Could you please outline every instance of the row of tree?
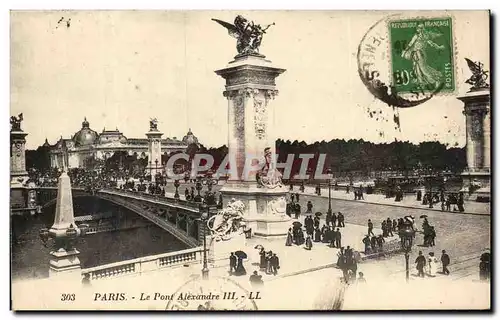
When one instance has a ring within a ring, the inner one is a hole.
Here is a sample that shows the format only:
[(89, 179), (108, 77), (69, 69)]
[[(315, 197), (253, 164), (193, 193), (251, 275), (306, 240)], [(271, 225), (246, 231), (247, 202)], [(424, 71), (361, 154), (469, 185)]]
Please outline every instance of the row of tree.
[[(329, 168), (334, 172), (360, 172), (368, 174), (372, 172), (385, 171), (408, 171), (425, 168), (440, 171), (444, 170), (459, 173), (466, 168), (466, 157), (464, 148), (448, 148), (440, 142), (423, 142), (419, 144), (414, 144), (407, 141), (396, 141), (389, 143), (376, 144), (368, 141), (360, 140), (342, 140), (336, 139), (328, 142), (324, 141), (308, 144), (304, 142), (277, 139), (276, 150), (279, 162), (285, 162), (289, 154), (295, 155), (292, 174), (298, 173), (302, 162), (298, 155), (303, 154), (313, 154), (314, 158), (309, 161), (309, 170), (315, 170), (320, 154), (326, 154), (324, 169)], [(117, 152), (111, 157), (105, 160), (104, 166), (117, 170), (121, 168), (136, 173), (144, 171), (148, 164), (148, 159), (141, 158), (136, 155), (129, 155), (125, 152)], [(36, 150), (27, 150), (26, 155), (27, 167), (45, 171), (50, 167), (49, 148), (41, 146)], [(213, 156), (215, 169), (220, 165), (229, 151), (226, 145), (216, 148), (206, 148), (202, 145), (189, 145), (186, 151), (191, 160), (198, 153), (207, 153)], [(175, 164), (179, 167), (189, 168), (189, 161), (180, 160)], [(170, 156), (163, 154), (161, 163), (165, 164)]]

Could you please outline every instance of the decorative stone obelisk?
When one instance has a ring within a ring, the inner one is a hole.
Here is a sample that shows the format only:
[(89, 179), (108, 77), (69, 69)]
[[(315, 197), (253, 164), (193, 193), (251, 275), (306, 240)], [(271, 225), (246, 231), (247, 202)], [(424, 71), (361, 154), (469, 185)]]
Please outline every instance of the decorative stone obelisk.
[(241, 201), (245, 204), (244, 221), (248, 228), (252, 228), (254, 235), (263, 237), (284, 236), (291, 224), (291, 220), (286, 214), (286, 203), (285, 196), (288, 192), (281, 182), (281, 175), (276, 169), (275, 145), (276, 137), (273, 131), (273, 126), (275, 117), (272, 103), (278, 93), (274, 79), (287, 70), (275, 67), (258, 51), (263, 35), (270, 25), (264, 28), (259, 25), (249, 22), (241, 16), (237, 16), (233, 25), (219, 20), (212, 19), (230, 30), (231, 35), (238, 37), (237, 45), (238, 55), (225, 68), (215, 71), (217, 75), (223, 77), (226, 82), (224, 94), (228, 101), (229, 137), (228, 142), (230, 175), (228, 180), (221, 190), (225, 200), (234, 198)]
[(25, 146), (26, 140), (25, 138), (28, 134), (24, 132), (21, 127), (21, 123), (23, 120), (23, 114), (21, 113), (16, 117), (11, 115), (10, 121), (11, 125), (10, 138), (10, 162), (11, 188), (14, 187), (14, 188), (23, 186), (28, 179), (28, 174), (26, 170), (25, 150)]
[(151, 182), (154, 183), (156, 178), (156, 174), (162, 171), (161, 150), (161, 136), (164, 134), (158, 130), (157, 123), (157, 118), (150, 120), (150, 130), (146, 133), (149, 143), (148, 149), (149, 163), (147, 169), (151, 175)]
[(464, 188), (469, 190), (470, 198), (481, 201), (489, 201), (491, 192), (490, 183), (491, 183), (490, 162), (491, 157), (490, 102), (490, 90), (489, 86), (486, 82), (487, 76), (487, 71), (484, 71), (482, 63), (476, 62), (466, 59), (467, 63), (473, 74), (473, 76), (465, 82), (472, 85), (471, 89), (463, 95), (457, 98), (464, 102), (464, 109), (463, 113), (466, 117), (466, 145), (467, 169), (461, 174), (464, 182)]
[(73, 209), (72, 194), (70, 179), (66, 172), (65, 167), (58, 180), (58, 188), (55, 217), (54, 222), (48, 233), (50, 238), (54, 239), (55, 243), (55, 250), (50, 253), (51, 258), (50, 262), (49, 277), (56, 277), (68, 276), (81, 278), (81, 272), (80, 261), (78, 257), (79, 251), (74, 248), (74, 242), (81, 232), (75, 222)]

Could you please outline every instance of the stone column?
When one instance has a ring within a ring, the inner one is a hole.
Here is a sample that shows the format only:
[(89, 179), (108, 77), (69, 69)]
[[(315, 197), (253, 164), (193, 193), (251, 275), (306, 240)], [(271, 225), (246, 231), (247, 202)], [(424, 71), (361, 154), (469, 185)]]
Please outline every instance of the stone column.
[(155, 126), (150, 127), (150, 131), (146, 133), (146, 135), (149, 141), (148, 150), (148, 158), (149, 164), (147, 168), (147, 173), (151, 173), (152, 177), (151, 176), (151, 180), (154, 184), (156, 174), (161, 171), (162, 166), (161, 155), (162, 155), (161, 148), (161, 136), (164, 134), (158, 130)]
[(464, 102), (464, 109), (463, 113), (466, 117), (466, 149), (468, 170), (462, 173), (464, 184), (464, 189), (469, 190), (469, 181), (480, 184), (479, 190), (474, 191), (476, 199), (480, 198), (485, 199), (490, 198), (491, 188), (490, 190), (491, 176), (490, 170), (491, 162), (491, 142), (490, 137), (491, 133), (490, 124), (491, 119), (490, 114), (490, 92), (489, 88), (480, 88), (471, 90), (462, 96), (457, 98)]
[(10, 164), (11, 186), (21, 186), (28, 178), (28, 174), (26, 170), (25, 155), (25, 146), (26, 140), (25, 138), (28, 134), (24, 132), (19, 128), (13, 128), (10, 133), (10, 146), (11, 150), (10, 155)]
[(488, 89), (484, 90), (479, 90), (471, 91), (457, 98), (464, 102), (464, 109), (463, 113), (466, 117), (466, 139), (467, 143), (466, 147), (467, 157), (467, 164), (470, 171), (479, 171), (490, 168), (490, 118), (489, 114), (490, 104), (490, 94)]
[(226, 80), (224, 95), (228, 100), (228, 120), (229, 124), (228, 143), (230, 165), (234, 162), (235, 169), (229, 179), (230, 181), (239, 182), (255, 183), (255, 172), (245, 175), (244, 169), (246, 161), (254, 163), (259, 160), (263, 161), (265, 148), (270, 148), (271, 153), (275, 155), (275, 137), (272, 130), (274, 119), (274, 114), (271, 104), (278, 92), (276, 88), (275, 79), (286, 70), (273, 67), (270, 60), (265, 60), (263, 56), (247, 55), (230, 62), (226, 68), (215, 72)]
[[(285, 197), (287, 193), (287, 189), (278, 184), (271, 186), (259, 185), (256, 178), (259, 163), (262, 167), (267, 161), (270, 168), (275, 168), (275, 152), (274, 113), (272, 102), (278, 93), (275, 80), (286, 69), (277, 68), (261, 54), (245, 54), (238, 56), (224, 68), (216, 71), (216, 74), (224, 78), (226, 82), (224, 94), (228, 101), (228, 140), (230, 176), (228, 181), (221, 190), (226, 200), (234, 198), (243, 202), (245, 206), (244, 219), (247, 227), (252, 229), (254, 235), (264, 237), (285, 236), (290, 225), (290, 218), (285, 214), (286, 206)], [(272, 157), (265, 158), (267, 149)]]
[(72, 194), (70, 179), (65, 170), (64, 170), (59, 178), (57, 195), (56, 210), (53, 224), (49, 231), (50, 235), (56, 242), (55, 250), (50, 252), (51, 259), (50, 261), (49, 276), (52, 277), (70, 276), (76, 279), (81, 278), (81, 272), (80, 261), (78, 257), (79, 251), (70, 245), (68, 250), (65, 242), (69, 240), (66, 233), (70, 226), (76, 229), (78, 236), (80, 232), (75, 222), (73, 209)]

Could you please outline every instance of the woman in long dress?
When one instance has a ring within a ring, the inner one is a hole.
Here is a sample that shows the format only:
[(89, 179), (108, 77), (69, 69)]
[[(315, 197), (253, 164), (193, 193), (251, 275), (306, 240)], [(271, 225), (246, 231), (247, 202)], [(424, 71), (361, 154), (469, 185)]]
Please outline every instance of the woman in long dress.
[(427, 260), (428, 272), (429, 276), (434, 277), (436, 274), (438, 261), (433, 252), (429, 252), (428, 261)]
[(293, 242), (293, 237), (292, 230), (290, 227), (288, 230), (287, 237), (285, 245), (288, 246), (292, 246)]
[(416, 29), (416, 33), (412, 38), (406, 49), (402, 53), (402, 57), (408, 60), (411, 60), (413, 65), (413, 72), (415, 76), (414, 81), (423, 88), (430, 89), (437, 89), (442, 82), (443, 76), (441, 72), (433, 68), (429, 64), (426, 52), (429, 46), (437, 50), (442, 50), (446, 47), (437, 44), (432, 40), (442, 35), (441, 34), (426, 30), (423, 24), (419, 24)]
[(305, 243), (305, 247), (307, 250), (311, 250), (312, 246), (313, 246), (312, 241), (310, 235), (307, 235), (307, 237)]

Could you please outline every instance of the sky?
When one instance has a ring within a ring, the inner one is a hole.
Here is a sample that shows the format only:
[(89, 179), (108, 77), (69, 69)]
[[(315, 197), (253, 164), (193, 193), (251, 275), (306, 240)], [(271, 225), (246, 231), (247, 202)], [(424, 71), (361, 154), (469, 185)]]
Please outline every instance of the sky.
[[(11, 115), (24, 114), (23, 129), (27, 134), (27, 147), (32, 149), (42, 144), (46, 137), (53, 145), (60, 137), (69, 138), (80, 129), (85, 116), (90, 123), (90, 127), (98, 132), (117, 128), (130, 138), (144, 138), (151, 118), (158, 117), (160, 130), (168, 137), (182, 138), (190, 128), (204, 146), (210, 147), (228, 144), (227, 101), (223, 94), (225, 81), (213, 72), (224, 67), (236, 56), (236, 40), (228, 35), (226, 29), (210, 20), (215, 18), (231, 22), (238, 13), (260, 24), (275, 23), (264, 37), (260, 50), (275, 66), (288, 70), (277, 78), (277, 89), (281, 92), (272, 105), (276, 119), (274, 128), (278, 138), (310, 142), (335, 139), (363, 139), (379, 143), (400, 140), (415, 142), (437, 140), (452, 146), (465, 146), (465, 118), (462, 113), (463, 103), (456, 97), (469, 89), (463, 82), (471, 75), (464, 58), (483, 62), (489, 71), (489, 20), (487, 12), (442, 12), (454, 16), (454, 32), (457, 93), (437, 97), (414, 108), (398, 110), (401, 126), (396, 130), (392, 119), (394, 110), (372, 96), (358, 77), (356, 55), (360, 41), (371, 26), (390, 13), (371, 11), (183, 11), (13, 11), (11, 15)], [(382, 112), (378, 120), (368, 115), (374, 109)], [(69, 29), (64, 23), (71, 17)], [(64, 16), (63, 23), (57, 23)]]

